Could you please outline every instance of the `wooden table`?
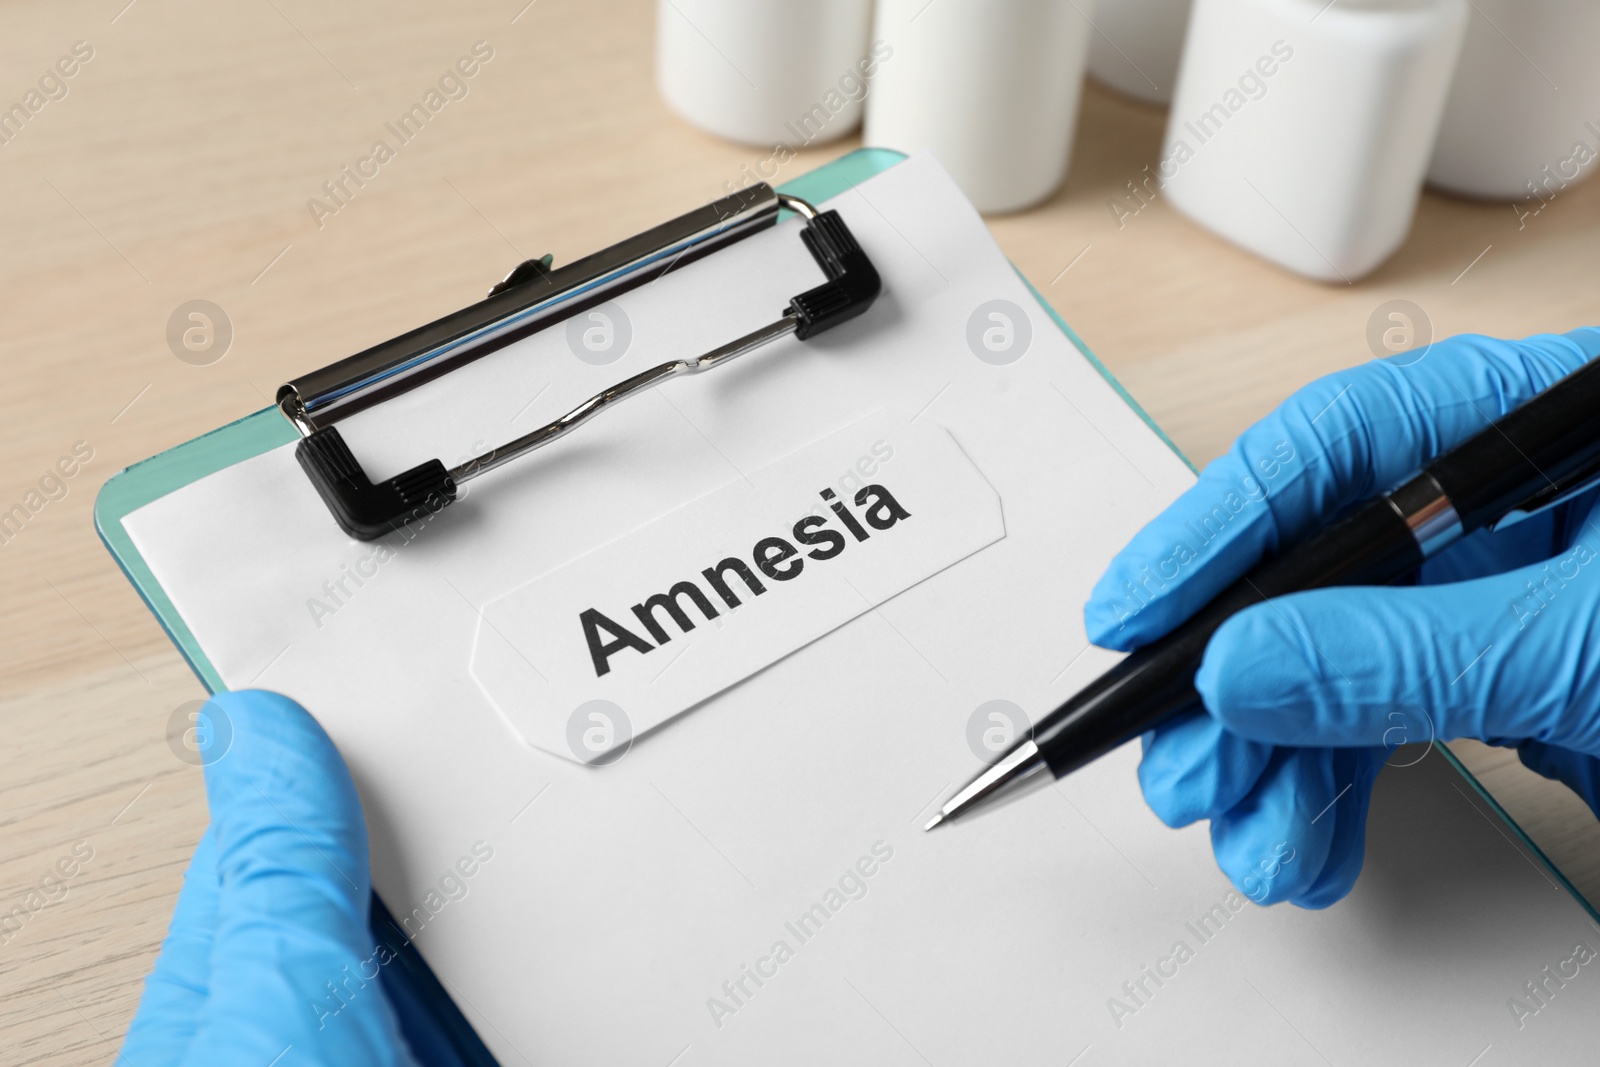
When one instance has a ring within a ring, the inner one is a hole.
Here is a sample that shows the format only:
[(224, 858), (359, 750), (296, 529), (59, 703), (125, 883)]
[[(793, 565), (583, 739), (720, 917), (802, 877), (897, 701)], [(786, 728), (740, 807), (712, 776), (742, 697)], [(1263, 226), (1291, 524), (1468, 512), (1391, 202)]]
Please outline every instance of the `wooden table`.
[[(55, 861), (86, 841), (94, 852), (65, 894), (0, 939), (0, 1061), (33, 1064), (110, 1062), (133, 1011), (205, 814), (201, 777), (166, 746), (168, 715), (203, 692), (99, 543), (90, 523), (94, 492), (114, 470), (266, 405), (278, 383), (476, 299), (512, 263), (548, 251), (565, 261), (714, 197), (770, 153), (713, 140), (671, 116), (652, 87), (653, 5), (646, 0), (497, 0), (472, 3), (146, 0), (10, 3), (0, 10), (0, 104), (8, 105), (82, 40), (94, 54), (0, 151), (0, 509), (41, 504), (0, 548), (0, 720), (7, 729), (0, 786), (0, 916), (23, 904)], [(1513, 336), (1595, 322), (1594, 251), (1600, 238), (1600, 183), (1569, 191), (1521, 225), (1511, 207), (1426, 197), (1407, 246), (1373, 277), (1348, 287), (1302, 282), (1204, 233), (1156, 200), (1119, 224), (1110, 207), (1157, 157), (1163, 114), (1091, 87), (1086, 94), (1071, 177), (1044, 207), (991, 221), (999, 242), (1197, 464), (1218, 455), (1235, 434), (1306, 380), (1367, 358), (1368, 315), (1385, 299), (1408, 298), (1427, 310), (1437, 335), (1468, 331)], [(1588, 809), (1564, 789), (1528, 775), (1506, 754), (1466, 743), (1457, 750), (1591, 899), (1600, 900), (1600, 834)], [(479, 40), (494, 52), (468, 85), (334, 214), (317, 219), (306, 205)], [(200, 367), (175, 359), (165, 335), (174, 308), (199, 297), (222, 306), (235, 332), (225, 359)], [(28, 496), (75, 445), (93, 456), (75, 477)], [(855, 146), (851, 139), (801, 153), (781, 169), (782, 181)]]

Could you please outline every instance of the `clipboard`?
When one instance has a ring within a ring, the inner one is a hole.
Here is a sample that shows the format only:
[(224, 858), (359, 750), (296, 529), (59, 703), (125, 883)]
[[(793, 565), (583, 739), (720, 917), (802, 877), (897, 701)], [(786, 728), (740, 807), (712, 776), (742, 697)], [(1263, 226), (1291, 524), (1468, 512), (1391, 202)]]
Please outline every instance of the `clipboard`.
[[(94, 506), (97, 529), (112, 555), (209, 692), (225, 689), (221, 678), (135, 546), (123, 523), (126, 516), (150, 502), (211, 474), (294, 441), (302, 435), (278, 407), (269, 407), (115, 474), (102, 489)], [(492, 1057), (376, 895), (372, 915), (373, 932), (402, 961), (398, 995), (428, 1008), (463, 1064), (493, 1063)], [(823, 201), (897, 165), (903, 158), (898, 152), (863, 148), (780, 187), (782, 193), (808, 200)], [(1022, 279), (1044, 313), (1115, 392), (1181, 460), (1181, 453), (1039, 293)], [(1599, 917), (1443, 745), (1434, 745), (1488, 805), (1516, 832), (1517, 837), (1559, 877), (1563, 886), (1592, 915)]]

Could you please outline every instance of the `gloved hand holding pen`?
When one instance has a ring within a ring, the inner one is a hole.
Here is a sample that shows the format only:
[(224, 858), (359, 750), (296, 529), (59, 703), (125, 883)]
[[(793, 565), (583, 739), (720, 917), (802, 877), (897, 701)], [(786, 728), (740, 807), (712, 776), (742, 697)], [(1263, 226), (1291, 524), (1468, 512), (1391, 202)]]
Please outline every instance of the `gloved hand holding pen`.
[[(1195, 682), (1206, 707), (1147, 734), (1139, 778), (1150, 807), (1171, 826), (1209, 819), (1217, 861), (1236, 886), (1256, 900), (1323, 908), (1348, 894), (1361, 868), (1366, 814), (1373, 780), (1398, 743), (1469, 737), (1517, 747), (1524, 764), (1566, 783), (1600, 812), (1600, 642), (1591, 633), (1600, 611), (1600, 524), (1594, 491), (1501, 531), (1474, 533), (1424, 564), (1414, 586), (1330, 588), (1281, 597), (1236, 614), (1211, 639)], [(1134, 649), (1166, 633), (1265, 556), (1284, 549), (1358, 502), (1401, 482), (1424, 465), (1600, 353), (1600, 328), (1511, 342), (1466, 335), (1314, 381), (1249, 430), (1111, 563), (1084, 610), (1090, 640), (1109, 648)], [(1294, 863), (1273, 863), (1283, 841), (1294, 849)]]

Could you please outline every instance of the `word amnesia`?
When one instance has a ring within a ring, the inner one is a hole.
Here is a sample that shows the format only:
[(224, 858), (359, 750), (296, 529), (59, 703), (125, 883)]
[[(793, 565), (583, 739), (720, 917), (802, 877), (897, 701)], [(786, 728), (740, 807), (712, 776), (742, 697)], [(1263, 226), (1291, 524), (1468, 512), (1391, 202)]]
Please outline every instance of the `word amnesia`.
[[(768, 591), (756, 571), (775, 583), (793, 581), (804, 572), (806, 560), (828, 561), (842, 554), (850, 542), (846, 534), (856, 542), (867, 541), (873, 531), (886, 531), (911, 515), (882, 484), (871, 484), (860, 489), (852, 498), (859, 517), (829, 488), (818, 493), (834, 514), (837, 528), (825, 514), (810, 513), (794, 523), (789, 537), (767, 536), (756, 542), (749, 554), (755, 569), (738, 556), (729, 556), (702, 571), (699, 579), (729, 610), (741, 606), (741, 596), (757, 597)], [(672, 640), (669, 623), (681, 633), (692, 631), (696, 625), (691, 609), (707, 621), (718, 617), (720, 609), (697, 581), (683, 580), (631, 607), (635, 630), (593, 608), (581, 612), (579, 619), (597, 678), (612, 670), (611, 657), (629, 651), (646, 654)], [(810, 547), (803, 554), (797, 545)]]

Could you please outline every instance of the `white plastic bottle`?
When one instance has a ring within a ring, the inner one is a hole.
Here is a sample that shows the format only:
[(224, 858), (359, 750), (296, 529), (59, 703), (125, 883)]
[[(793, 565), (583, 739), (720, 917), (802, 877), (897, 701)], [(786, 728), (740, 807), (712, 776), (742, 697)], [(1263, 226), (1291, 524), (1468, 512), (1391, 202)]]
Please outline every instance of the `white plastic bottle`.
[(1409, 230), (1465, 30), (1467, 0), (1196, 0), (1153, 192), (1208, 229), (1289, 270), (1328, 282), (1351, 282), (1377, 267), (1400, 245)]
[(1066, 175), (1092, 29), (1083, 14), (1084, 0), (879, 0), (873, 38), (892, 51), (878, 69), (867, 104), (864, 138), (869, 145), (912, 151), (930, 148), (976, 206), (987, 213), (1023, 209), (1050, 195)]
[(1427, 179), (1443, 189), (1471, 196), (1529, 201), (1533, 211), (1568, 186), (1594, 172), (1600, 152), (1600, 3), (1596, 0), (1473, 0), (1462, 57), (1456, 72)]
[(718, 136), (766, 148), (783, 145), (793, 149), (834, 140), (853, 130), (859, 122), (868, 79), (877, 62), (870, 48), (871, 0), (659, 0), (657, 15), (657, 72), (660, 91), (670, 106), (689, 122)]
[(1096, 32), (1092, 36), (1088, 61), (1090, 74), (1098, 81), (1125, 94), (1152, 103), (1165, 105), (1171, 101), (1193, 0), (1095, 0), (1093, 15)]

